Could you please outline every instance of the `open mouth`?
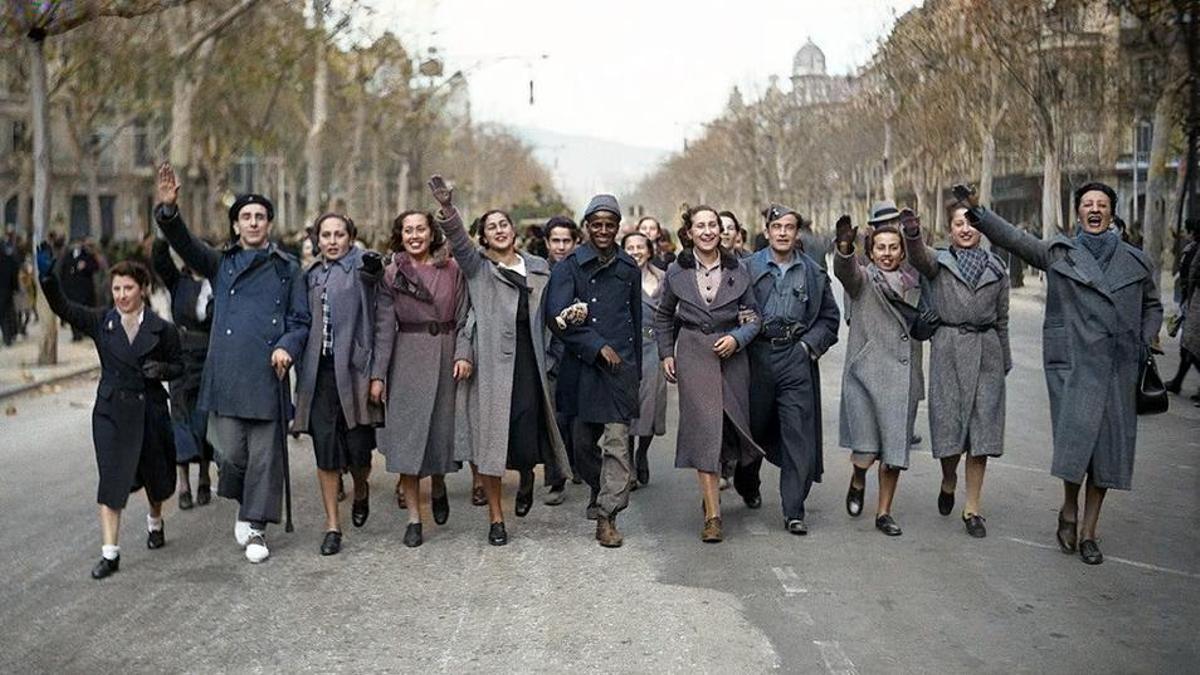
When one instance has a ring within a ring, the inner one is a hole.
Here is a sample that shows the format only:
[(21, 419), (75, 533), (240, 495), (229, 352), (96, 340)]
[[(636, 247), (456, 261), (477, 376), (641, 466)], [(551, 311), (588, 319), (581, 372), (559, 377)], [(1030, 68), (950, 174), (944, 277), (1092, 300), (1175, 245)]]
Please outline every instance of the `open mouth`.
[(1102, 221), (1102, 216), (1099, 214), (1089, 214), (1086, 221), (1090, 224), (1100, 224)]

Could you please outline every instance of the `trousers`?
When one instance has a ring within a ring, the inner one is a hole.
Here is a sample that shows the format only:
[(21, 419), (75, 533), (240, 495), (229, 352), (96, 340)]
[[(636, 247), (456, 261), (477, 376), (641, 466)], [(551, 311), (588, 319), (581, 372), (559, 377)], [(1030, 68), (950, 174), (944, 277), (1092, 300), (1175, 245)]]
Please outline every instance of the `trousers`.
[(209, 418), (209, 440), (213, 444), (219, 469), (218, 495), (237, 500), (240, 505), (238, 519), (255, 523), (281, 523), (283, 487), (283, 448), (279, 447), (281, 431), (277, 420), (255, 420), (213, 414)]
[(601, 516), (612, 518), (629, 505), (629, 486), (632, 475), (632, 468), (628, 438), (629, 425), (623, 422), (597, 423), (582, 422), (577, 419), (573, 421), (572, 432), (576, 466), (580, 476), (591, 488)]

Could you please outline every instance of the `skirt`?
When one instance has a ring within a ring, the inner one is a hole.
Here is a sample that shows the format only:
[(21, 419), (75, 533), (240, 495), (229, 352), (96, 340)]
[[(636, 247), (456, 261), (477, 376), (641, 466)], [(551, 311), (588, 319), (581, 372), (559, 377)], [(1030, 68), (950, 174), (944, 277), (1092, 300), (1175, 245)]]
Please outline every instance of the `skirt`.
[(333, 358), (323, 356), (319, 362), (310, 415), (310, 427), (317, 468), (328, 471), (342, 471), (348, 468), (362, 468), (371, 466), (371, 452), (376, 444), (374, 427), (358, 426), (350, 430), (346, 422), (337, 389)]

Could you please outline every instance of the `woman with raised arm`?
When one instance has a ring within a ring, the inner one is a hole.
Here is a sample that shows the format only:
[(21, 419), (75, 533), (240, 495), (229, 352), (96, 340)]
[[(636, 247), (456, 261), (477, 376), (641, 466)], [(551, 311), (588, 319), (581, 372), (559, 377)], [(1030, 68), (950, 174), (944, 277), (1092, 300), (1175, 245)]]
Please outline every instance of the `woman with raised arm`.
[(950, 248), (938, 251), (924, 244), (919, 220), (908, 208), (900, 213), (910, 264), (930, 281), (932, 301), (942, 323), (932, 338), (928, 404), (933, 456), (940, 460), (943, 475), (936, 506), (943, 517), (953, 510), (960, 458), (966, 454), (966, 502), (961, 516), (967, 533), (974, 538), (986, 537), (986, 530), (980, 508), (980, 496), (988, 458), (1003, 455), (1006, 393), (1005, 378), (1012, 365), (1008, 333), (1009, 287), (1007, 271), (998, 256), (980, 247), (981, 233), (970, 224), (963, 205), (953, 204), (948, 207)]
[(906, 254), (900, 229), (889, 223), (872, 228), (865, 240), (867, 258), (855, 256), (856, 229), (847, 215), (837, 221), (834, 273), (846, 290), (850, 327), (843, 374), (839, 418), (839, 445), (850, 450), (853, 473), (846, 500), (847, 511), (853, 518), (862, 514), (867, 470), (878, 460), (879, 493), (874, 526), (887, 536), (899, 536), (903, 532), (890, 512), (901, 470), (908, 468), (911, 440), (909, 422), (920, 393), (917, 341), (911, 337), (909, 315), (917, 310), (921, 288), (902, 274), (900, 268)]
[(664, 277), (654, 327), (660, 360), (666, 379), (679, 385), (680, 424), (678, 432), (675, 467), (696, 469), (702, 494), (704, 522), (700, 540), (711, 543), (724, 541), (719, 498), (719, 481), (724, 464), (748, 465), (764, 453), (750, 436), (749, 409), (749, 364), (745, 349), (760, 331), (757, 303), (746, 266), (721, 246), (721, 221), (715, 208), (696, 205), (682, 215), (681, 240), (686, 236), (691, 245), (670, 265)]
[(465, 278), (456, 262), (450, 258), (444, 232), (434, 224), (432, 213), (406, 210), (394, 219), (391, 240), (391, 256), (379, 288), (376, 324), (376, 356), (371, 383), (371, 399), (386, 404), (386, 422), (379, 434), (389, 473), (400, 473), (409, 521), (403, 542), (413, 548), (423, 543), (420, 479), (430, 476), (432, 517), (439, 526), (447, 522), (450, 509), (444, 477), (462, 466), (454, 458), (456, 395), (460, 384), (471, 377), (473, 364), (468, 323), (470, 305)]
[(465, 275), (474, 312), (474, 376), (470, 379), (460, 417), (466, 421), (456, 429), (456, 459), (470, 461), (477, 468), (486, 494), (490, 521), (488, 541), (497, 546), (508, 542), (501, 501), (501, 479), (508, 468), (522, 476), (514, 510), (519, 517), (527, 513), (533, 500), (535, 466), (553, 462), (564, 477), (572, 477), (555, 419), (546, 376), (546, 331), (541, 319), (543, 294), (549, 279), (549, 264), (542, 258), (516, 250), (516, 229), (505, 212), (493, 209), (478, 220), (480, 249), (472, 242), (452, 201), (452, 191), (438, 175), (428, 183), (440, 208), (436, 218), (451, 244), (455, 260)]
[(154, 313), (148, 304), (149, 272), (142, 264), (126, 260), (110, 268), (113, 309), (92, 308), (67, 299), (52, 271), (56, 265), (49, 244), (41, 244), (37, 254), (37, 267), (50, 309), (82, 335), (92, 338), (100, 358), (101, 374), (91, 423), (99, 480), (97, 497), (103, 556), (90, 572), (94, 579), (102, 579), (120, 570), (120, 551), (118, 540), (121, 515), (130, 493), (144, 488), (149, 506), (147, 518), (147, 548), (156, 550), (166, 544), (161, 504), (174, 493), (175, 446), (164, 381), (177, 377), (183, 371), (179, 336), (175, 327)]
[[(1070, 238), (1060, 235), (1045, 241), (1019, 230), (988, 209), (978, 206), (969, 188), (955, 186), (955, 197), (968, 205), (967, 216), (975, 227), (993, 242), (1046, 273), (1046, 299), (1043, 332), (1043, 359), (1049, 397), (1053, 439), (1052, 475), (1063, 481), (1064, 499), (1058, 515), (1056, 537), (1063, 553), (1071, 554), (1077, 551), (1085, 564), (1101, 564), (1104, 558), (1097, 544), (1097, 528), (1101, 507), (1108, 489), (1131, 489), (1137, 427), (1136, 395), (1140, 365), (1149, 358), (1151, 343), (1162, 323), (1162, 309), (1151, 263), (1142, 251), (1122, 241), (1112, 222), (1117, 193), (1107, 185), (1092, 181), (1075, 190), (1076, 234)], [(1079, 491), (1086, 478), (1087, 486), (1082, 520), (1078, 512)]]

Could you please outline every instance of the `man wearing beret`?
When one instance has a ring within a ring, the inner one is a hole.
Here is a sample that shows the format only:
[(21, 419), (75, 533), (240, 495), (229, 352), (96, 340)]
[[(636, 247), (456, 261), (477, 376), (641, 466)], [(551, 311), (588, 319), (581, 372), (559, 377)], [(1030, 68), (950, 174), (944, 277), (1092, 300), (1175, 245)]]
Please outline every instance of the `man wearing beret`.
[[(552, 269), (545, 305), (547, 325), (562, 339), (566, 349), (559, 366), (556, 401), (560, 415), (571, 418), (576, 467), (593, 493), (588, 515), (595, 513), (597, 523), (596, 538), (602, 547), (618, 547), (624, 541), (615, 524), (616, 515), (628, 505), (631, 468), (628, 444), (629, 423), (638, 414), (641, 365), (641, 274), (634, 260), (618, 246), (617, 235), (622, 214), (614, 196), (603, 194), (592, 197), (582, 218), (590, 241), (576, 248)], [(587, 316), (578, 326), (555, 321), (566, 308), (578, 302), (587, 303)]]
[(310, 325), (307, 291), (297, 260), (268, 240), (274, 207), (264, 196), (253, 194), (238, 196), (228, 215), (239, 240), (219, 252), (190, 234), (176, 206), (180, 185), (170, 164), (164, 164), (158, 171), (156, 221), (172, 247), (189, 267), (211, 280), (214, 299), (210, 344), (203, 372), (198, 407), (209, 412), (209, 432), (216, 448), (219, 471), (218, 495), (238, 500), (240, 506), (234, 530), (235, 539), (251, 563), (261, 562), (269, 556), (265, 538), (266, 523), (280, 523), (284, 476), (285, 449), (279, 446), (287, 422), (279, 408), (281, 395), (290, 410), (287, 373), (295, 358), (303, 352)]

